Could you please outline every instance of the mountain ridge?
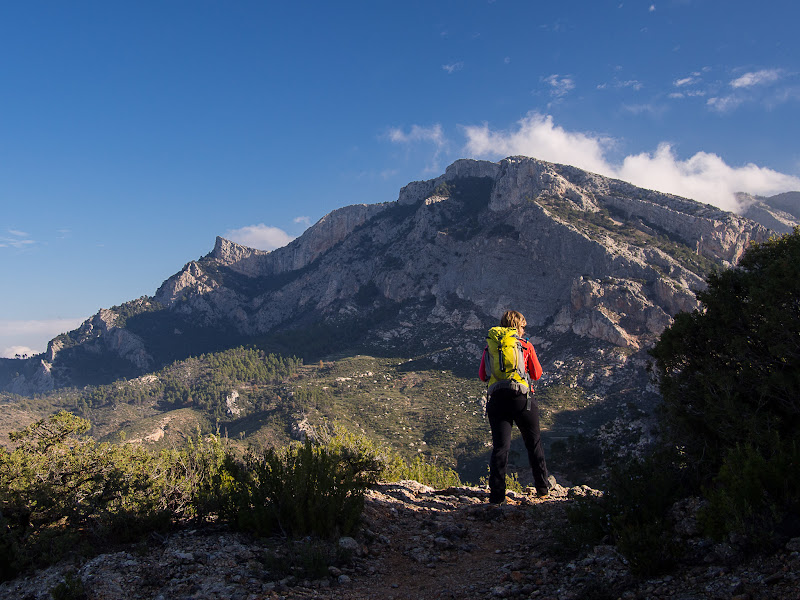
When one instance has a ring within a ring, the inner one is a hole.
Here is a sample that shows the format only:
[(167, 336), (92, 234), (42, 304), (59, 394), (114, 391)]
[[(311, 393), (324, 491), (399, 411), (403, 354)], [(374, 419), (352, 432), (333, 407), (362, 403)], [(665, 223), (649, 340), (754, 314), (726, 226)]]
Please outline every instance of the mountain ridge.
[[(218, 237), (212, 251), (166, 280), (153, 295), (99, 312), (75, 330), (52, 340), (45, 355), (31, 358), (19, 375), (2, 382), (3, 389), (25, 394), (87, 381), (95, 357), (109, 362), (107, 377), (139, 375), (187, 355), (254, 340), (270, 344), (304, 328), (328, 325), (351, 330), (354, 339), (341, 338), (333, 350), (364, 346), (374, 351), (398, 351), (409, 345), (444, 352), (444, 362), (460, 363), (479, 350), (480, 331), (511, 305), (527, 315), (536, 340), (566, 335), (637, 352), (651, 343), (677, 311), (696, 308), (693, 290), (701, 287), (709, 268), (733, 265), (750, 242), (767, 240), (770, 230), (747, 219), (695, 201), (638, 187), (571, 167), (518, 156), (494, 162), (463, 159), (451, 164), (439, 178), (406, 184), (395, 202), (348, 206), (332, 211), (287, 246), (266, 253)], [(359, 331), (358, 323), (369, 323), (370, 334)], [(567, 356), (572, 340), (559, 351)], [(451, 338), (447, 345), (437, 337)]]
[(740, 193), (736, 195), (737, 200), (746, 207), (741, 214), (746, 217), (758, 222), (780, 234), (790, 233), (796, 227), (800, 226), (800, 192), (787, 192), (770, 197), (756, 196), (750, 194)]

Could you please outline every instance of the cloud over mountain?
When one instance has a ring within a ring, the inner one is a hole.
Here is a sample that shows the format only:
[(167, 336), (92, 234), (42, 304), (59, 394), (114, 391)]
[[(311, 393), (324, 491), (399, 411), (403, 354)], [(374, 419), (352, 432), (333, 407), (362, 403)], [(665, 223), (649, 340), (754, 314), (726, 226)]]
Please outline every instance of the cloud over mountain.
[[(13, 358), (17, 354), (25, 354), (32, 355), (44, 351), (49, 340), (62, 333), (72, 330), (85, 320), (84, 318), (74, 319), (22, 320), (0, 320), (0, 358)], [(14, 342), (18, 339), (30, 340), (29, 345), (21, 345)]]
[(229, 230), (224, 234), (225, 238), (248, 247), (263, 250), (273, 250), (284, 246), (295, 238), (279, 228), (262, 224), (246, 226), (239, 229)]
[(616, 144), (613, 139), (597, 134), (567, 130), (555, 124), (551, 116), (532, 112), (518, 122), (516, 128), (505, 130), (492, 130), (488, 124), (462, 127), (467, 139), (465, 150), (468, 156), (476, 158), (494, 158), (511, 155), (534, 156), (543, 160), (573, 165), (604, 175), (625, 180), (642, 187), (692, 198), (734, 212), (740, 208), (734, 196), (735, 192), (745, 192), (756, 195), (769, 195), (800, 188), (800, 178), (752, 164), (736, 167), (729, 165), (714, 153), (699, 152), (685, 160), (678, 159), (670, 143), (661, 143), (654, 152), (644, 152), (626, 157), (617, 165), (607, 157)]

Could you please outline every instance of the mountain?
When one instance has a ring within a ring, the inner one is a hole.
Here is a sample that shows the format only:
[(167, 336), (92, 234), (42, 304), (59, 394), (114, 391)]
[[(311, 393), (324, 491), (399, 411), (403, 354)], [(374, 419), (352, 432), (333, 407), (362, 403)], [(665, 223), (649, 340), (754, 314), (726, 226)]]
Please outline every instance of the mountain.
[(737, 194), (737, 200), (745, 207), (742, 212), (743, 216), (755, 221), (780, 234), (790, 233), (796, 227), (800, 226), (800, 192), (788, 192), (770, 197), (764, 197), (741, 193)]
[(498, 162), (458, 160), (436, 179), (407, 184), (393, 203), (348, 206), (331, 212), (289, 245), (269, 253), (218, 238), (211, 253), (187, 264), (153, 294), (97, 313), (78, 328), (51, 341), (45, 354), (22, 361), (5, 361), (0, 367), (1, 388), (22, 395), (66, 387), (107, 383), (152, 372), (175, 361), (244, 344), (312, 360), (363, 353), (373, 356), (423, 358), (429, 364), (473, 378), (484, 342), (484, 333), (508, 307), (524, 313), (547, 376), (540, 383), (584, 406), (617, 406), (656, 398), (645, 373), (648, 348), (678, 311), (696, 308), (694, 293), (712, 267), (733, 265), (750, 242), (768, 239), (771, 230), (750, 220), (695, 201), (648, 190), (571, 167), (524, 157), (511, 157)]

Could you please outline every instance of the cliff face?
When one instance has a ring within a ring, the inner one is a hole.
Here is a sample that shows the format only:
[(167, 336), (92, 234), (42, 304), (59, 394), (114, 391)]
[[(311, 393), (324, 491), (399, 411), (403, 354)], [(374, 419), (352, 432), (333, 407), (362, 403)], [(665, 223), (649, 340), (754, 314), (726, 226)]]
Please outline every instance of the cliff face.
[(755, 221), (780, 234), (790, 233), (796, 227), (800, 226), (800, 192), (789, 192), (770, 197), (761, 197), (743, 193), (737, 194), (737, 199), (745, 208), (743, 215), (748, 218)]
[[(189, 329), (221, 331), (241, 339), (267, 339), (287, 330), (322, 323), (353, 328), (351, 334), (331, 343), (331, 351), (344, 351), (354, 340), (375, 350), (409, 356), (424, 350), (438, 360), (469, 361), (482, 349), (484, 328), (493, 323), (509, 307), (525, 313), (538, 344), (551, 351), (552, 361), (572, 363), (574, 376), (597, 380), (595, 358), (617, 348), (614, 369), (629, 368), (670, 322), (675, 312), (696, 308), (693, 290), (703, 286), (703, 275), (711, 266), (734, 264), (751, 240), (766, 240), (770, 231), (752, 221), (691, 200), (647, 190), (570, 167), (514, 156), (499, 162), (458, 160), (436, 179), (410, 183), (401, 190), (397, 202), (346, 207), (330, 213), (288, 246), (267, 253), (218, 238), (211, 254), (190, 263), (161, 286), (148, 306), (133, 307), (139, 316), (120, 323), (104, 310), (66, 339), (51, 343), (45, 362), (61, 368), (62, 382), (67, 382), (76, 345), (89, 351), (111, 353), (141, 372), (156, 366), (155, 350), (172, 344)], [(148, 328), (144, 311), (160, 323)], [(614, 387), (613, 377), (603, 385)]]

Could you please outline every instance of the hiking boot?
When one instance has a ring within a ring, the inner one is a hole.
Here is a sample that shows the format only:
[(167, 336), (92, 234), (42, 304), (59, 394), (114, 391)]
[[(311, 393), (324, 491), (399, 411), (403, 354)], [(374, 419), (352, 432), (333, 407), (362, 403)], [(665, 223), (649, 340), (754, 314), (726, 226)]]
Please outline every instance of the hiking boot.
[(506, 502), (506, 498), (504, 494), (501, 496), (490, 495), (489, 502), (491, 504), (497, 504), (495, 505), (503, 504)]

